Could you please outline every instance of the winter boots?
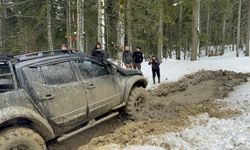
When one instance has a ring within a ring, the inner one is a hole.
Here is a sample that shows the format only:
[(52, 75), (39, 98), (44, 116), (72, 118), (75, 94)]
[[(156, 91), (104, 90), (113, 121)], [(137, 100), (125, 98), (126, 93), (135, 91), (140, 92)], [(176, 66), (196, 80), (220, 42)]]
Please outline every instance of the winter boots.
[[(153, 77), (153, 84), (155, 84), (155, 77)], [(158, 77), (158, 84), (160, 84), (160, 77)]]
[(155, 84), (155, 77), (153, 77), (153, 84)]

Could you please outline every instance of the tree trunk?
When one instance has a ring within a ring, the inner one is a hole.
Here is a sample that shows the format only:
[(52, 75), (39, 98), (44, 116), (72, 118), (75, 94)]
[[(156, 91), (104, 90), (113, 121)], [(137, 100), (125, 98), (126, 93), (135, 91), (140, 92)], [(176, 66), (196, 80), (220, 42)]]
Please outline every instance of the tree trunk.
[(72, 46), (72, 33), (71, 18), (71, 0), (68, 0), (67, 3), (66, 15), (67, 29), (67, 42), (69, 49), (70, 49), (74, 48)]
[(236, 41), (235, 34), (235, 30), (233, 28), (232, 37), (232, 51), (235, 51), (235, 39)]
[[(2, 27), (3, 29), (2, 24), (2, 17), (0, 19), (0, 54), (3, 54), (4, 53), (3, 42), (3, 36)], [(1, 10), (1, 16), (4, 16), (3, 15), (3, 10)], [(2, 1), (0, 0), (0, 4), (2, 7)]]
[(198, 48), (197, 52), (199, 57), (201, 56), (200, 41), (200, 0), (198, 2), (198, 23), (197, 27), (198, 31), (197, 29), (198, 33), (198, 44), (197, 48)]
[(241, 0), (239, 0), (238, 11), (238, 18), (237, 33), (237, 37), (236, 52), (236, 57), (239, 57), (239, 52), (240, 38), (240, 32), (241, 28), (240, 30), (241, 22)]
[(192, 11), (193, 9), (192, 16), (192, 46), (191, 57), (191, 61), (196, 61), (197, 59), (197, 53), (199, 50), (199, 8), (200, 0), (193, 0)]
[(164, 1), (160, 0), (160, 4), (159, 15), (159, 29), (158, 33), (159, 31), (158, 36), (159, 34), (158, 39), (158, 50), (157, 55), (159, 60), (163, 59), (162, 58), (163, 46), (163, 6), (162, 2)]
[(248, 20), (247, 18), (248, 22), (247, 33), (246, 48), (246, 51), (245, 56), (249, 56), (250, 48), (250, 0), (247, 2), (249, 3), (248, 6)]
[(81, 0), (77, 0), (77, 50), (80, 50), (81, 51), (80, 47), (81, 43)]
[(206, 57), (208, 54), (209, 49), (210, 37), (210, 0), (208, 0), (207, 11), (207, 18), (206, 33), (207, 37), (206, 46)]
[(119, 11), (118, 17), (117, 28), (117, 45), (119, 48), (124, 47), (124, 39), (125, 35), (124, 22), (124, 14), (122, 8), (123, 10), (123, 6), (122, 5), (121, 7), (119, 3)]
[(228, 9), (229, 1), (227, 0), (227, 6), (225, 11), (223, 15), (223, 20), (222, 35), (222, 48), (221, 53), (223, 56), (225, 47), (226, 42), (225, 44), (225, 38), (226, 24), (227, 15)]
[(186, 36), (185, 34), (186, 38), (186, 41), (184, 53), (184, 60), (188, 59), (187, 58), (187, 55), (189, 51), (189, 46), (190, 42), (189, 41), (189, 35), (190, 37), (189, 32), (188, 26), (186, 29)]
[(51, 28), (51, 0), (47, 0), (46, 3), (47, 1), (47, 32), (48, 40), (49, 50), (52, 51), (53, 49), (52, 33)]
[(119, 10), (118, 14), (117, 27), (117, 42), (118, 52), (119, 54), (120, 49), (124, 47), (125, 29), (124, 24), (124, 13), (122, 12), (124, 12), (123, 8), (125, 7), (121, 6), (121, 5), (120, 1), (122, 0), (119, 0)]
[(105, 43), (105, 5), (104, 0), (98, 0), (98, 43), (99, 41), (102, 45), (102, 48), (105, 48), (106, 44)]
[(84, 50), (83, 43), (84, 27), (83, 29), (84, 25), (84, 14), (83, 16), (84, 12), (84, 0), (77, 0), (77, 48), (78, 50), (83, 52)]
[(81, 45), (80, 45), (82, 53), (83, 52), (87, 52), (85, 48), (85, 39), (87, 36), (85, 32), (85, 28), (84, 27), (85, 23), (84, 18), (85, 20), (84, 7), (84, 0), (81, 0)]
[(181, 3), (180, 5), (179, 16), (178, 26), (179, 38), (178, 48), (176, 56), (176, 59), (179, 60), (181, 59), (181, 55), (182, 41), (182, 23), (181, 25), (182, 21), (182, 11), (183, 7)]
[(131, 51), (132, 49), (132, 21), (131, 10), (132, 12), (131, 7), (131, 0), (127, 0), (127, 19), (126, 17), (127, 21), (127, 44), (129, 47)]

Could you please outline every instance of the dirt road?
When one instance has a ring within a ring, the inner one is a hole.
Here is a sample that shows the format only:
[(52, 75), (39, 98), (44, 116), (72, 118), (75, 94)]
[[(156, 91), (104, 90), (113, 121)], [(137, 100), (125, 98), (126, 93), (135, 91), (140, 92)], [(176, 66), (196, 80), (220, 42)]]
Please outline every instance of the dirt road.
[[(223, 118), (234, 116), (240, 113), (234, 110), (229, 110), (225, 109), (222, 111), (218, 108), (223, 107), (223, 103), (218, 104), (218, 101), (213, 101), (216, 99), (223, 99), (229, 92), (233, 90), (233, 87), (247, 81), (248, 75), (226, 71), (200, 71), (200, 72), (186, 76), (177, 82), (163, 84), (149, 91), (149, 97), (150, 103), (148, 109), (145, 113), (139, 120), (135, 121), (126, 120), (126, 117), (122, 116), (122, 115), (108, 121), (92, 129), (82, 133), (60, 144), (53, 143), (48, 147), (53, 150), (74, 150), (79, 148), (79, 150), (96, 150), (117, 149), (121, 149), (127, 145), (142, 145), (150, 142), (147, 137), (151, 135), (155, 135), (167, 132), (179, 131), (191, 124), (191, 123), (188, 117), (206, 112), (212, 117)], [(161, 147), (168, 149), (168, 145), (161, 145)], [(115, 144), (119, 145), (117, 148)]]

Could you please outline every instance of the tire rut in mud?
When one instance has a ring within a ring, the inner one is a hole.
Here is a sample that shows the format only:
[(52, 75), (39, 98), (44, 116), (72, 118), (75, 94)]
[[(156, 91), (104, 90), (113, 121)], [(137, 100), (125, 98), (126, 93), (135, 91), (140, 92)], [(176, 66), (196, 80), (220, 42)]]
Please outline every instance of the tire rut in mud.
[[(219, 108), (223, 107), (223, 103), (218, 104), (218, 102), (213, 100), (225, 98), (229, 92), (233, 90), (233, 87), (247, 81), (249, 75), (230, 71), (225, 71), (221, 70), (217, 71), (206, 71), (202, 70), (193, 74), (187, 75), (178, 81), (170, 83), (162, 84), (155, 88), (156, 89), (149, 90), (150, 104), (145, 114), (137, 121), (131, 121), (127, 120), (122, 116), (112, 119), (106, 122), (67, 141), (65, 143), (52, 145), (51, 149), (56, 150), (62, 147), (65, 149), (76, 149), (81, 145), (85, 145), (79, 148), (79, 150), (98, 150), (107, 149), (107, 147), (102, 147), (111, 144), (117, 144), (121, 146), (121, 148), (126, 145), (140, 144), (142, 145), (149, 142), (147, 137), (151, 135), (161, 134), (162, 133), (179, 131), (190, 125), (189, 116), (192, 116), (207, 112), (211, 117), (224, 118), (237, 115), (237, 114), (241, 113), (235, 110), (225, 109), (221, 112)], [(163, 146), (168, 150), (168, 145)]]

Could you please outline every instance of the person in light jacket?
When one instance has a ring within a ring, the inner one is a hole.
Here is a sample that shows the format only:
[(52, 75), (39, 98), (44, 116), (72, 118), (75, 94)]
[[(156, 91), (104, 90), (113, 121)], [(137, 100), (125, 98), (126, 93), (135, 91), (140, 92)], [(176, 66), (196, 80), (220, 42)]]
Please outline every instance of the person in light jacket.
[(123, 62), (127, 69), (128, 68), (132, 68), (133, 66), (133, 58), (132, 53), (129, 48), (129, 46), (125, 46), (125, 49), (124, 49), (122, 57), (123, 57)]

